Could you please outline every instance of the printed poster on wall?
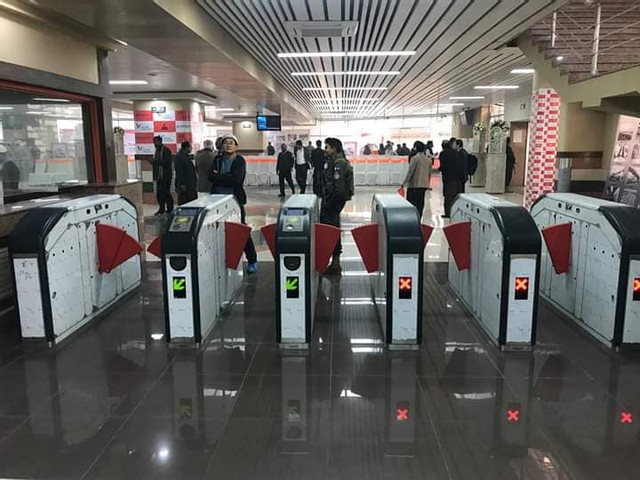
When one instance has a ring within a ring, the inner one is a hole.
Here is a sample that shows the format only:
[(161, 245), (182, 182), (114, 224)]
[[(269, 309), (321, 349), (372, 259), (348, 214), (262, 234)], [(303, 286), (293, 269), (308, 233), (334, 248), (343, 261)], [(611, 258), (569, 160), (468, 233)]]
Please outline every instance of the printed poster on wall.
[(610, 170), (605, 189), (604, 195), (605, 199), (633, 206), (640, 207), (640, 118), (627, 116), (620, 116), (616, 137), (612, 154)]

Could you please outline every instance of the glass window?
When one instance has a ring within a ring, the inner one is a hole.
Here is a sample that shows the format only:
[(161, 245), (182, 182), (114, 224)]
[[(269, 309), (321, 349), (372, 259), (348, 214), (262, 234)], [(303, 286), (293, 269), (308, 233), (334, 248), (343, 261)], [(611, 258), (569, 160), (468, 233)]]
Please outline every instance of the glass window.
[(4, 202), (11, 201), (11, 197), (15, 197), (47, 191), (56, 191), (61, 184), (87, 183), (87, 144), (85, 140), (86, 117), (83, 105), (66, 99), (14, 91), (0, 90), (0, 171)]

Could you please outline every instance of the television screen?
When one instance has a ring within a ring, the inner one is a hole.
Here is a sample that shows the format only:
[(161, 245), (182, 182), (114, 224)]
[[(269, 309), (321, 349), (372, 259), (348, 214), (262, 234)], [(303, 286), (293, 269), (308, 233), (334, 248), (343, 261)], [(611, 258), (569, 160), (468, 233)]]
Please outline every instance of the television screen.
[(257, 131), (281, 131), (281, 117), (274, 115), (257, 115)]

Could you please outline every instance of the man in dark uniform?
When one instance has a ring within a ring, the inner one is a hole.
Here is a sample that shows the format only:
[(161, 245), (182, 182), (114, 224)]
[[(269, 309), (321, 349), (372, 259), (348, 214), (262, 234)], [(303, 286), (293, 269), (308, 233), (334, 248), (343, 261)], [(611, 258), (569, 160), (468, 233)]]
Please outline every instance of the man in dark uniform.
[(293, 195), (295, 194), (295, 190), (292, 178), (292, 172), (294, 165), (294, 161), (293, 154), (287, 149), (287, 145), (283, 143), (281, 146), (281, 153), (278, 154), (276, 168), (276, 172), (279, 178), (280, 196), (279, 194), (280, 199), (285, 197), (285, 180), (290, 187)]
[[(354, 193), (354, 185), (353, 170), (351, 165), (344, 155), (342, 143), (338, 138), (326, 138), (325, 143), (325, 154), (326, 162), (323, 168), (322, 181), (322, 203), (320, 217), (320, 222), (340, 228), (340, 214), (347, 201), (351, 199)], [(334, 250), (331, 264), (326, 271), (326, 275), (341, 275), (340, 256), (342, 249), (341, 241), (339, 240)]]
[(443, 190), (444, 196), (444, 214), (440, 216), (446, 219), (450, 217), (451, 208), (454, 200), (457, 195), (464, 192), (464, 186), (467, 168), (463, 164), (463, 159), (453, 147), (456, 143), (454, 138), (449, 142), (443, 142), (443, 149), (440, 153), (439, 157), (440, 163), (440, 171), (442, 175)]
[(319, 196), (322, 196), (322, 176), (324, 171), (325, 155), (324, 151), (322, 148), (322, 141), (317, 139), (316, 144), (316, 148), (312, 150), (311, 155), (311, 165), (313, 169), (313, 193)]
[(195, 166), (190, 156), (192, 148), (189, 141), (182, 141), (181, 148), (175, 156), (175, 185), (178, 198), (178, 205), (183, 205), (198, 198), (197, 187), (198, 180)]
[(171, 193), (171, 183), (173, 174), (172, 161), (172, 153), (167, 147), (163, 145), (163, 140), (161, 136), (155, 136), (153, 140), (156, 150), (152, 160), (150, 162), (153, 167), (153, 178), (156, 184), (156, 198), (160, 209), (154, 215), (161, 215), (165, 213), (171, 213), (173, 209), (173, 199)]

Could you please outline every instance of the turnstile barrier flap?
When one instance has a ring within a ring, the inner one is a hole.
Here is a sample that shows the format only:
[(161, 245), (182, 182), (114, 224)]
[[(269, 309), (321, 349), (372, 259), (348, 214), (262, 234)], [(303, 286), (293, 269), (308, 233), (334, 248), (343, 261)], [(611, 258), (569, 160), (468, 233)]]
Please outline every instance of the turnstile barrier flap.
[(226, 267), (233, 270), (237, 269), (245, 247), (251, 233), (251, 228), (241, 223), (225, 221), (225, 255)]
[(433, 227), (427, 224), (422, 224), (421, 227), (422, 227), (423, 241), (423, 249), (425, 248), (432, 233), (434, 229)]
[(556, 274), (563, 274), (568, 272), (570, 267), (571, 249), (572, 222), (557, 224), (542, 228), (542, 235), (544, 239)]
[(151, 242), (147, 248), (147, 252), (148, 252), (159, 258), (161, 258), (162, 254), (162, 247), (161, 236), (158, 236)]
[(273, 257), (275, 257), (275, 250), (277, 223), (272, 223), (270, 224), (264, 225), (261, 229), (262, 234), (266, 242)]
[(471, 236), (471, 221), (461, 221), (443, 227), (443, 231), (448, 242), (455, 262), (458, 270), (468, 270), (470, 266)]
[(378, 236), (378, 224), (366, 224), (352, 229), (352, 234), (357, 247), (366, 269), (370, 273), (374, 272), (379, 270)]
[(330, 258), (339, 240), (341, 232), (339, 228), (327, 224), (315, 223), (315, 265), (316, 269), (319, 273), (323, 273), (327, 270)]
[(96, 223), (96, 236), (99, 265), (99, 272), (104, 273), (109, 273), (117, 267), (136, 255), (138, 255), (143, 249), (141, 245), (123, 229), (108, 224), (100, 223)]

